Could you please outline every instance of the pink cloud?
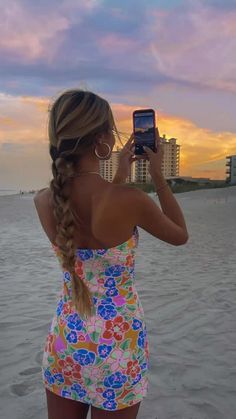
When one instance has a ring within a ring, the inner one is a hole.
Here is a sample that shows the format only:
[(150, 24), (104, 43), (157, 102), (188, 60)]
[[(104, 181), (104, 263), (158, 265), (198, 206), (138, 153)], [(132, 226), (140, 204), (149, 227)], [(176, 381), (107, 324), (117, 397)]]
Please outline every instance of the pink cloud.
[(69, 25), (68, 20), (56, 10), (47, 14), (38, 14), (37, 16), (21, 5), (20, 2), (14, 1), (10, 1), (1, 11), (0, 40), (0, 49), (12, 55), (30, 61), (43, 57), (49, 59), (55, 52), (55, 48), (60, 42), (60, 36), (61, 32), (67, 29)]
[(212, 88), (222, 89), (227, 91), (236, 92), (236, 11), (232, 11), (214, 9), (200, 3), (191, 3), (191, 8), (186, 7), (183, 14), (183, 9), (177, 9), (160, 14), (158, 10), (153, 12), (149, 19), (149, 24), (152, 35), (152, 40), (149, 45), (149, 51), (156, 63), (156, 69), (168, 76), (180, 81), (200, 84), (200, 85)]
[(125, 51), (130, 51), (133, 53), (135, 50), (137, 53), (138, 43), (138, 42), (134, 40), (124, 36), (119, 35), (112, 33), (108, 34), (105, 34), (107, 35), (100, 37), (99, 42), (99, 46), (106, 49), (106, 52), (110, 51), (115, 53), (113, 54), (115, 54), (120, 50), (121, 50), (123, 54)]

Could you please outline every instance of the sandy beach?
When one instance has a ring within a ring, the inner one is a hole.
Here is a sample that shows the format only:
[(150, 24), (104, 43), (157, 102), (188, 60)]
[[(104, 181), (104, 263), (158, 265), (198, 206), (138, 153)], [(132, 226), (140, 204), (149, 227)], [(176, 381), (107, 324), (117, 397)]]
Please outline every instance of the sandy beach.
[[(175, 247), (159, 241), (140, 228), (136, 264), (136, 284), (145, 314), (150, 346), (149, 392), (140, 407), (138, 419), (236, 419), (236, 209), (236, 187), (196, 191), (176, 195), (185, 215), (190, 237), (187, 245)], [(48, 240), (39, 223), (33, 202), (33, 195), (0, 195), (0, 267), (0, 299), (1, 315), (0, 324), (1, 340), (0, 349), (1, 375), (0, 382), (1, 404), (1, 418), (14, 419), (47, 419), (46, 400), (41, 375), (41, 366), (44, 343), (62, 284), (62, 277), (59, 265)]]

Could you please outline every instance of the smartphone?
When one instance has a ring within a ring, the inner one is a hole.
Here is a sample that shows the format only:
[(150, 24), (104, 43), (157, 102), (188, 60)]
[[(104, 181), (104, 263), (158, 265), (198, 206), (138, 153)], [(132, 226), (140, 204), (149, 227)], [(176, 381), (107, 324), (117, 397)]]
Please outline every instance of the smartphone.
[(134, 155), (141, 155), (145, 153), (143, 146), (147, 146), (156, 152), (156, 147), (155, 143), (156, 137), (155, 111), (152, 109), (144, 109), (140, 110), (135, 110), (133, 113), (133, 124), (134, 142), (135, 146)]

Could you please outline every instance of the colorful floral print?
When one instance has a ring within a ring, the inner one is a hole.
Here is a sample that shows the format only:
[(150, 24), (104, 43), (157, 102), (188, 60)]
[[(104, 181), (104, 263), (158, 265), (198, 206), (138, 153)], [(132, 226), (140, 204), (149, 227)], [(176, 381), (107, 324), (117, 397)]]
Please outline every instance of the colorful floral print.
[[(105, 410), (119, 410), (130, 406), (141, 401), (146, 396), (148, 389), (149, 347), (143, 309), (135, 285), (135, 250), (138, 245), (138, 230), (136, 226), (132, 237), (124, 243), (109, 249), (77, 249), (75, 269), (81, 280), (85, 282), (93, 293), (94, 313), (90, 319), (85, 320), (80, 317), (73, 307), (71, 297), (72, 293), (70, 273), (62, 270), (63, 275), (62, 288), (44, 347), (42, 373), (45, 387), (59, 396), (83, 402)], [(52, 246), (61, 264), (60, 250), (58, 246)]]

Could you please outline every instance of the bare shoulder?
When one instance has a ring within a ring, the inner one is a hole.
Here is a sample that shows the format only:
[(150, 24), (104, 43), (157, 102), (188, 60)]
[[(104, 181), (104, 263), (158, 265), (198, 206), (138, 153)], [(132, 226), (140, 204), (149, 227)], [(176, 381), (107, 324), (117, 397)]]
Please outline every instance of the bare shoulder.
[(40, 206), (41, 207), (45, 205), (46, 204), (48, 205), (51, 195), (51, 191), (50, 188), (47, 187), (40, 190), (36, 193), (33, 199), (35, 204), (36, 208)]
[(50, 188), (48, 187), (41, 189), (38, 191), (37, 192), (34, 197), (34, 199), (36, 199), (40, 196), (42, 196), (42, 194), (48, 193), (49, 190), (50, 192)]
[(141, 227), (150, 234), (159, 239), (173, 245), (178, 245), (185, 244), (188, 239), (188, 235), (186, 229), (177, 224), (161, 210), (157, 202), (147, 193), (138, 188), (132, 187), (134, 188), (124, 188), (123, 193), (124, 197), (122, 206), (126, 215), (133, 224)]

